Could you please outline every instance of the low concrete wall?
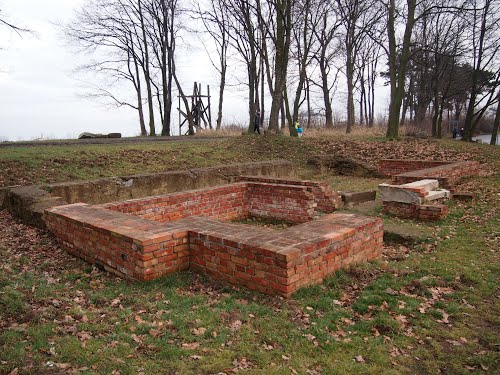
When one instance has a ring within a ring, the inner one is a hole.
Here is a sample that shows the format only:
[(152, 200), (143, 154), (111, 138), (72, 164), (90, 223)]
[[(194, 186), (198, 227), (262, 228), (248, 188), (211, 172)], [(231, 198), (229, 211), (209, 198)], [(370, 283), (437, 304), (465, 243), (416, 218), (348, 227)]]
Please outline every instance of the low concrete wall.
[(132, 199), (215, 186), (233, 182), (238, 176), (247, 174), (259, 176), (296, 177), (295, 169), (292, 163), (282, 160), (265, 162), (245, 163), (196, 169), (164, 172), (165, 173), (135, 175), (86, 181), (53, 184), (45, 187), (52, 195), (61, 197), (68, 203), (82, 202), (92, 204), (98, 204), (121, 200)]
[(162, 173), (106, 178), (95, 180), (58, 183), (41, 186), (9, 187), (0, 189), (0, 206), (7, 208), (10, 212), (28, 224), (40, 227), (45, 227), (42, 217), (43, 210), (50, 207), (81, 202), (91, 204), (98, 204), (140, 198), (209, 187), (231, 183), (240, 175), (248, 175), (282, 177), (295, 177), (296, 173), (293, 163), (282, 160), (264, 162), (244, 163), (229, 165), (179, 171), (170, 171)]
[(4, 190), (3, 207), (7, 208), (13, 215), (21, 219), (24, 223), (42, 228), (45, 226), (43, 219), (43, 214), (45, 209), (51, 207), (61, 205), (66, 203), (61, 197), (52, 197), (44, 190), (36, 186), (25, 186), (23, 187), (15, 187), (11, 188), (7, 191)]

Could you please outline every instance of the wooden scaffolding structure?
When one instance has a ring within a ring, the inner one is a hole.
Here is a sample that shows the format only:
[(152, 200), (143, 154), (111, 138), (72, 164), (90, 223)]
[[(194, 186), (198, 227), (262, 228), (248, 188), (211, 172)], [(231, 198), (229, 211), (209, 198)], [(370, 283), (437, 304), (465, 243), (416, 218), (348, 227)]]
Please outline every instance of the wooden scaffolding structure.
[[(191, 100), (191, 105), (190, 112), (193, 120), (194, 130), (196, 132), (202, 129), (212, 129), (211, 101), (210, 86), (207, 85), (207, 95), (202, 95), (202, 85), (194, 81), (193, 94), (185, 97), (188, 101)], [(178, 98), (179, 102), (178, 110), (179, 114), (179, 135), (189, 135), (189, 124), (187, 115), (181, 108), (181, 100), (182, 98), (179, 94)]]

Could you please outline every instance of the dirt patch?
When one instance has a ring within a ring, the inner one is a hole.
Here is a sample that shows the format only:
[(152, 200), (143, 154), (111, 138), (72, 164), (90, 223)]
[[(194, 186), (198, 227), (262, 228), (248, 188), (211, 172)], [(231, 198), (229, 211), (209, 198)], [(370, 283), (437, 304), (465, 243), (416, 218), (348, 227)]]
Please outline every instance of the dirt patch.
[(374, 167), (366, 163), (352, 159), (328, 155), (318, 155), (320, 156), (315, 156), (308, 160), (308, 165), (312, 166), (322, 171), (328, 171), (341, 176), (351, 176), (373, 178), (379, 178), (384, 177)]

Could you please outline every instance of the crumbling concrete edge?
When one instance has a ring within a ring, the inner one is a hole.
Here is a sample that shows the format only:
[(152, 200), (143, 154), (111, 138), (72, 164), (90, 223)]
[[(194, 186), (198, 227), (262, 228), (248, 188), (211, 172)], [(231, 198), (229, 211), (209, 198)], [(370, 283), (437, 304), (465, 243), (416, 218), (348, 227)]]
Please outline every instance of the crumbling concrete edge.
[(194, 189), (221, 185), (234, 182), (239, 175), (250, 174), (261, 176), (286, 177), (296, 177), (296, 172), (294, 164), (285, 160), (278, 159), (269, 161), (231, 164), (214, 166), (205, 168), (195, 168), (184, 170), (169, 171), (158, 173), (123, 176), (40, 185), (22, 186), (12, 186), (0, 188), (0, 206), (6, 209), (27, 224), (42, 228), (46, 227), (42, 217), (44, 210), (51, 207), (81, 202), (92, 204), (97, 204), (156, 195)]

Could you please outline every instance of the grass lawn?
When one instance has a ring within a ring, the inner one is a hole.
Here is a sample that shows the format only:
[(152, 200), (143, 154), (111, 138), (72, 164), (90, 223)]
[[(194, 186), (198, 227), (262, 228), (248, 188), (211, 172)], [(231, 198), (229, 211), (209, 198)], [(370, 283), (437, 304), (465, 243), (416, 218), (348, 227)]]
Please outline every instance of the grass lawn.
[[(319, 154), (332, 154), (359, 159), (373, 165), (382, 157), (431, 159), (476, 160), (489, 164), (479, 176), (463, 179), (456, 190), (474, 192), (478, 198), (470, 203), (450, 202), (450, 216), (438, 223), (420, 223), (384, 217), (376, 207), (366, 214), (381, 216), (389, 225), (416, 226), (429, 235), (418, 243), (386, 245), (382, 261), (335, 273), (321, 285), (301, 289), (289, 301), (229, 287), (187, 271), (147, 283), (127, 282), (95, 269), (61, 250), (49, 234), (16, 222), (5, 210), (0, 215), (0, 373), (39, 374), (69, 373), (100, 374), (293, 374), (445, 374), (499, 373), (499, 279), (499, 192), (499, 150), (494, 147), (446, 141), (412, 140), (395, 141), (314, 137), (299, 140), (282, 137), (244, 137), (195, 143), (80, 146), (10, 147), (0, 148), (0, 186), (148, 172), (275, 158), (294, 160), (307, 177), (314, 177), (306, 168), (307, 158)], [(336, 190), (364, 190), (376, 187), (380, 180), (325, 175), (315, 176), (324, 179)]]

